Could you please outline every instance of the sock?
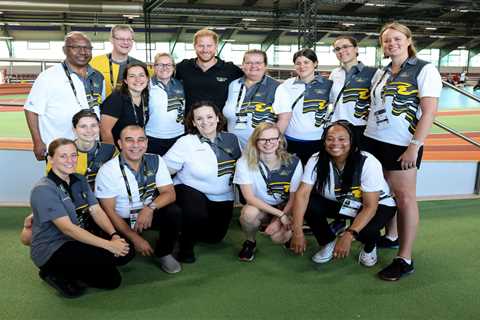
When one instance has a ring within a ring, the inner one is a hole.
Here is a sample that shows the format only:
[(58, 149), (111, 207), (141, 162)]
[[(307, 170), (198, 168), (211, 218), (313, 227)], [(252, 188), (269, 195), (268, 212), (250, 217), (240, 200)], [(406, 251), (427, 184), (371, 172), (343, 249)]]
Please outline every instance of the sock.
[(386, 238), (391, 241), (395, 241), (398, 239), (398, 235), (397, 237), (388, 236), (390, 235), (385, 235), (385, 239)]
[(407, 259), (403, 257), (399, 256), (395, 257), (398, 258), (399, 258), (403, 260), (408, 264), (411, 265), (412, 261), (411, 259)]

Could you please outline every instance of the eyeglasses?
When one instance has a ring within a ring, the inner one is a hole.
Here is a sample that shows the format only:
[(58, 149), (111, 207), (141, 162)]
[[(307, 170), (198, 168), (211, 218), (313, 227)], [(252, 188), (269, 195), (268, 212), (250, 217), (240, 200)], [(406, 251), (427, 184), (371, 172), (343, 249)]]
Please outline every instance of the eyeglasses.
[(274, 143), (278, 141), (280, 137), (274, 137), (272, 138), (259, 138), (258, 137), (257, 142), (262, 143), (264, 144), (268, 142), (269, 143)]
[(114, 39), (120, 42), (130, 42), (128, 43), (135, 41), (131, 38), (123, 38), (111, 37)]
[(155, 63), (154, 65), (155, 67), (164, 68), (172, 68), (173, 66), (173, 64), (169, 63), (170, 64)]
[(353, 45), (344, 45), (340, 47), (334, 47), (333, 51), (336, 52), (340, 52), (342, 50), (354, 47)]
[(74, 51), (78, 52), (82, 51), (91, 52), (93, 48), (92, 46), (82, 46), (72, 45), (68, 45), (64, 47), (70, 48)]
[(246, 62), (242, 63), (248, 66), (259, 66), (264, 64), (263, 60), (262, 62), (258, 61), (253, 61), (255, 62)]

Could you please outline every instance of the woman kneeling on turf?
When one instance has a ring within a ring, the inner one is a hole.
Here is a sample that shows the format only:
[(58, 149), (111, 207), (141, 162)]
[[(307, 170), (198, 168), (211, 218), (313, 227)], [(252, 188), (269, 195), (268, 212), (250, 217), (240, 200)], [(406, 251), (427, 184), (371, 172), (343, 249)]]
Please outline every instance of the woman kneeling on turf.
[[(304, 217), (313, 232), (321, 248), (311, 259), (316, 263), (326, 263), (333, 258), (346, 258), (349, 254), (352, 241), (356, 239), (365, 244), (359, 255), (359, 261), (363, 266), (371, 267), (377, 263), (376, 243), (380, 235), (380, 231), (396, 212), (396, 206), (382, 172), (382, 168), (378, 160), (370, 154), (360, 150), (352, 134), (351, 126), (348, 122), (338, 121), (326, 128), (322, 137), (320, 150), (310, 158), (305, 168), (301, 184), (296, 194), (293, 209), (293, 235), (291, 245), (292, 250), (299, 255), (304, 253), (307, 245), (302, 228)], [(351, 220), (350, 226), (338, 239), (327, 223), (327, 217), (332, 218), (342, 217)]]
[(249, 139), (243, 155), (237, 163), (234, 179), (234, 183), (240, 186), (241, 192), (247, 203), (241, 211), (240, 222), (247, 238), (239, 254), (240, 261), (253, 261), (256, 247), (255, 235), (262, 223), (269, 223), (265, 231), (275, 243), (286, 243), (291, 237), (290, 222), (290, 215), (295, 192), (299, 186), (302, 174), (302, 165), (298, 158), (287, 153), (284, 138), (275, 124), (263, 123), (257, 126)]

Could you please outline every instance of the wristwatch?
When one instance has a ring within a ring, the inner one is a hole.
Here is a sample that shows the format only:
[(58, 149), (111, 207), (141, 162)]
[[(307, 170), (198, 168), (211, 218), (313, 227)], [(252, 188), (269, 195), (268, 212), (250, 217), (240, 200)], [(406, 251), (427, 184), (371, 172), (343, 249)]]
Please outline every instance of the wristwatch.
[(153, 201), (149, 204), (148, 203), (148, 207), (153, 210), (159, 209), (158, 208)]
[(419, 147), (423, 145), (424, 144), (420, 141), (413, 138), (412, 138), (410, 142), (410, 144), (413, 144)]
[(348, 228), (344, 231), (349, 233), (353, 236), (354, 240), (355, 238), (356, 240), (359, 235), (359, 233), (357, 231), (350, 228)]

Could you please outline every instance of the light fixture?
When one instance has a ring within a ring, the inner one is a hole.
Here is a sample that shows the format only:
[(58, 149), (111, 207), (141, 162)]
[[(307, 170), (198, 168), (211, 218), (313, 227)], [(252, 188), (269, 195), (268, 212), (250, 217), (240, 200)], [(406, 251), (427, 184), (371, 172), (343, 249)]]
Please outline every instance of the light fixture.
[(466, 49), (466, 46), (458, 46), (457, 49)]
[(355, 26), (355, 23), (342, 23), (343, 26), (348, 27)]
[(242, 18), (242, 21), (247, 22), (254, 22), (258, 20), (254, 18), (253, 18)]
[(435, 27), (425, 27), (425, 30), (432, 30), (433, 31), (438, 29)]
[(123, 14), (122, 16), (129, 19), (139, 18), (140, 16), (141, 15), (133, 14)]
[(0, 40), (12, 40), (15, 39), (11, 36), (0, 36)]
[(221, 41), (225, 42), (236, 42), (236, 40), (234, 39), (226, 39)]

